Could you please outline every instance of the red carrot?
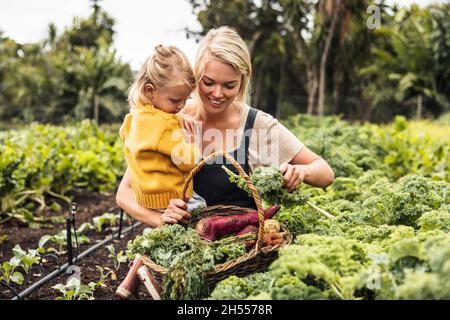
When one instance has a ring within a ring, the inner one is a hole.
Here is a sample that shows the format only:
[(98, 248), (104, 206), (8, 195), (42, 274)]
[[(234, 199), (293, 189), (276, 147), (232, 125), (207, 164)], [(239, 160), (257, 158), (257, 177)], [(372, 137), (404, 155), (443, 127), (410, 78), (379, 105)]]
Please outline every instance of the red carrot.
[(256, 235), (258, 234), (259, 228), (257, 226), (251, 225), (247, 225), (238, 232), (237, 231), (236, 236), (241, 236), (250, 233), (254, 233)]
[[(255, 238), (257, 238), (258, 234), (259, 228), (253, 225), (248, 225), (246, 226), (238, 232), (237, 231), (236, 236), (242, 236), (250, 233), (255, 235)], [(245, 240), (244, 242), (247, 251), (254, 247), (256, 243), (256, 239)]]
[[(248, 225), (258, 226), (259, 223), (258, 218), (258, 211), (252, 211), (244, 214), (225, 216), (215, 216), (201, 219), (197, 224), (196, 229), (197, 233), (203, 238), (207, 240), (213, 241), (222, 236), (234, 233), (239, 231)], [(263, 210), (265, 219), (271, 219), (280, 208), (279, 204)]]

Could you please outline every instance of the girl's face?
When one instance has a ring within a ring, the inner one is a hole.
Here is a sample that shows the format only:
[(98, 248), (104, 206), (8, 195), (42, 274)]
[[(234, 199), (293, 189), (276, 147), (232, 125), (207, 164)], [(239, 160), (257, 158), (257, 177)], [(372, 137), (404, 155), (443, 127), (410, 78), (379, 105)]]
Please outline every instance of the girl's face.
[(150, 96), (150, 100), (154, 107), (169, 113), (177, 113), (183, 109), (188, 98), (192, 91), (192, 90), (189, 86), (185, 84), (171, 85), (170, 84), (164, 87), (155, 89), (150, 84), (148, 89), (148, 95)]
[(228, 106), (232, 104), (239, 93), (242, 80), (242, 73), (231, 66), (231, 65), (212, 59), (206, 63), (204, 73), (199, 84), (199, 95), (206, 113), (211, 114), (218, 114), (226, 110)]

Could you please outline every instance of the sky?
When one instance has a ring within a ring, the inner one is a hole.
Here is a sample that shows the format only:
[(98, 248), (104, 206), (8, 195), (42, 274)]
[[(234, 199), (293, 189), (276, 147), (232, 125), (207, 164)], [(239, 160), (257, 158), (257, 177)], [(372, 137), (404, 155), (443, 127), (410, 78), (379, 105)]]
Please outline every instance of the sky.
[[(151, 54), (157, 44), (176, 45), (186, 53), (192, 62), (194, 58), (197, 46), (194, 39), (187, 40), (183, 29), (188, 26), (195, 30), (201, 30), (201, 26), (197, 21), (196, 16), (192, 14), (190, 4), (185, 0), (104, 0), (99, 3), (116, 22), (115, 29), (116, 33), (114, 44), (122, 61), (129, 62), (136, 71), (144, 61), (147, 56)], [(88, 17), (91, 12), (89, 0), (0, 0), (0, 29), (7, 36), (20, 43), (40, 41), (46, 37), (49, 23), (54, 21), (59, 34), (67, 27), (71, 25), (74, 16)]]
[[(170, 45), (175, 45), (184, 51), (193, 63), (197, 46), (194, 39), (186, 39), (184, 28), (188, 27), (194, 30), (201, 30), (201, 26), (191, 11), (191, 7), (187, 0), (104, 0), (99, 3), (116, 21), (115, 29), (116, 33), (114, 45), (122, 61), (130, 63), (133, 69), (137, 70), (157, 44)], [(77, 16), (86, 17), (90, 15), (90, 0), (0, 0), (0, 29), (7, 36), (20, 43), (37, 42), (45, 38), (47, 34), (47, 27), (50, 22), (55, 23), (59, 35), (67, 27), (71, 25), (73, 17)], [(390, 0), (389, 2), (404, 5), (415, 3), (425, 5), (431, 2), (445, 2), (445, 0)]]

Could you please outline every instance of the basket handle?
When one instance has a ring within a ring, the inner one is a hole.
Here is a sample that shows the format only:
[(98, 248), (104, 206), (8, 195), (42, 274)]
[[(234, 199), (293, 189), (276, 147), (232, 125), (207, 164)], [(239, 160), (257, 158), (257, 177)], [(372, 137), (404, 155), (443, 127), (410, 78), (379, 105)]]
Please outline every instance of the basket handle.
[(182, 193), (184, 201), (187, 199), (186, 192), (190, 183), (195, 175), (206, 165), (209, 160), (216, 157), (220, 155), (224, 156), (238, 171), (240, 176), (241, 176), (245, 179), (253, 197), (257, 208), (259, 225), (258, 236), (256, 246), (255, 248), (257, 253), (263, 246), (263, 237), (264, 221), (265, 221), (263, 208), (262, 206), (261, 199), (253, 183), (250, 178), (245, 172), (239, 163), (225, 151), (218, 151), (211, 154), (198, 163), (194, 169), (192, 169), (185, 181)]

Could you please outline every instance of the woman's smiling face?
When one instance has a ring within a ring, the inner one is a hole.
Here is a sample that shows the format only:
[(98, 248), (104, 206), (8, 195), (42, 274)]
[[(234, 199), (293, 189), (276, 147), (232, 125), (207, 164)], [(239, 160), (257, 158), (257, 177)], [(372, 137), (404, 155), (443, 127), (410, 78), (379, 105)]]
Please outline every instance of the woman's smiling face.
[(232, 104), (239, 93), (241, 87), (242, 77), (242, 73), (231, 66), (231, 65), (212, 59), (205, 64), (204, 72), (199, 84), (199, 94), (205, 110), (208, 114), (218, 114), (226, 110), (228, 106)]

